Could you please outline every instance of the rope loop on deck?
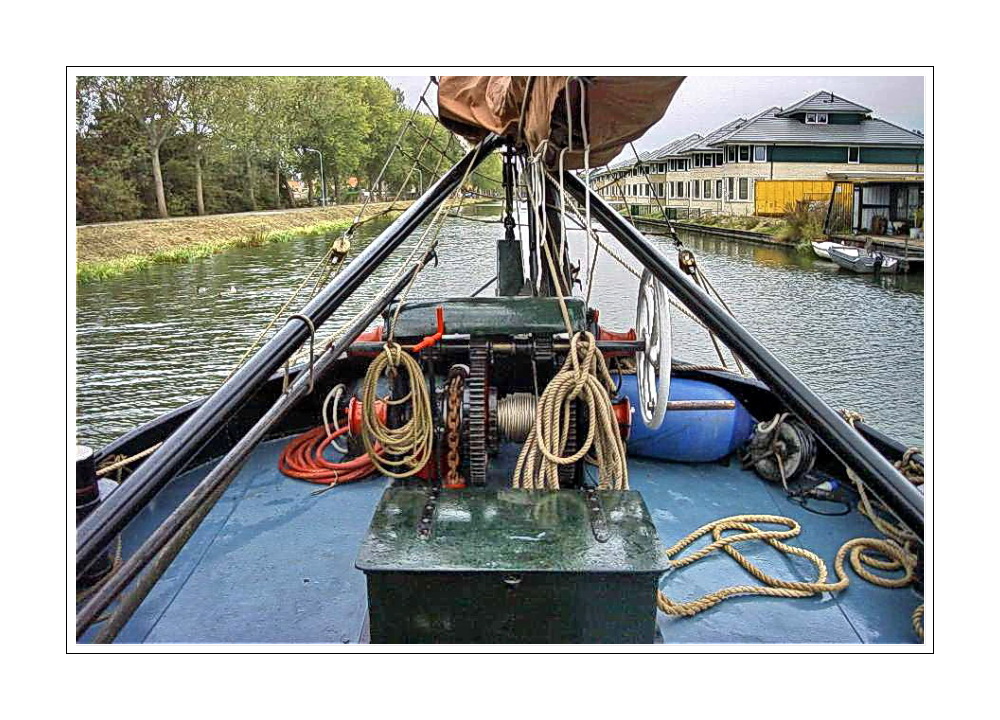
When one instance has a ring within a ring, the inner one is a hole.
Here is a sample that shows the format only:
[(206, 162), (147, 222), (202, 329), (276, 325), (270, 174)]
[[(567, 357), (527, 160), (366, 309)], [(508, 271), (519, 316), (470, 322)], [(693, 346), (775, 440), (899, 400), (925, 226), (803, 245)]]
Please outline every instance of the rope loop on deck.
[[(728, 598), (747, 595), (795, 598), (808, 597), (826, 592), (841, 592), (851, 583), (843, 562), (847, 559), (858, 576), (875, 585), (890, 588), (904, 587), (913, 581), (916, 557), (893, 540), (861, 537), (849, 540), (840, 547), (834, 561), (835, 582), (827, 582), (828, 570), (824, 560), (812, 551), (782, 542), (800, 535), (801, 527), (794, 519), (775, 515), (738, 515), (708, 523), (680, 540), (665, 552), (673, 561), (675, 570), (685, 567), (722, 549), (751, 575), (764, 584), (731, 586), (708, 594), (694, 601), (675, 602), (659, 590), (657, 596), (658, 608), (669, 615), (690, 617), (714, 606)], [(733, 546), (737, 543), (755, 540), (765, 542), (781, 552), (809, 560), (816, 567), (816, 579), (811, 581), (792, 581), (771, 576), (752, 563)], [(711, 532), (713, 540), (710, 544), (686, 556), (679, 557), (680, 553), (697, 540)], [(763, 530), (752, 523), (784, 525), (784, 530)], [(871, 570), (887, 572), (902, 571), (902, 576), (893, 577), (877, 574)], [(726, 531), (740, 531), (728, 535)]]

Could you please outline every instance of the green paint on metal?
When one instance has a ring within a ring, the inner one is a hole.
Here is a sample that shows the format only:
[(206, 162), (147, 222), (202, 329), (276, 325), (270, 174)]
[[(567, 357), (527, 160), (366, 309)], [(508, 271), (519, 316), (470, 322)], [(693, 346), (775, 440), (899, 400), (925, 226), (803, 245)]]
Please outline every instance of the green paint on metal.
[(497, 246), (498, 285), (496, 294), (500, 296), (515, 296), (519, 294), (524, 286), (524, 280), (521, 241), (517, 240), (501, 240)]
[(670, 565), (642, 498), (637, 492), (603, 492), (598, 495), (607, 525), (606, 542), (597, 541), (583, 490), (531, 491), (478, 488), (442, 491), (435, 505), (430, 534), (423, 538), (417, 529), (430, 493), (425, 488), (399, 487), (388, 489), (377, 509), (356, 565), (367, 574), (371, 635), (373, 642), (653, 642), (655, 630), (655, 595), (658, 578)]
[[(407, 302), (399, 314), (396, 325), (396, 336), (401, 338), (422, 337), (435, 331), (436, 325), (435, 309), (439, 306), (443, 306), (447, 334), (494, 335), (512, 335), (523, 334), (548, 335), (566, 332), (565, 324), (556, 298), (526, 297), (492, 297), (458, 298), (433, 301)], [(585, 304), (580, 298), (572, 298), (566, 301), (574, 331), (585, 329), (586, 321)], [(391, 318), (392, 307), (387, 314)]]

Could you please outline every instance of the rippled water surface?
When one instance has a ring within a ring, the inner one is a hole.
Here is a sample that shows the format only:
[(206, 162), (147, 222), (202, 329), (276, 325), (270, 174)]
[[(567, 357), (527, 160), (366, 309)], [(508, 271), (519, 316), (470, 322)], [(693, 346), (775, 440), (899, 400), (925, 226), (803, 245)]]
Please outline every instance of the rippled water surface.
[[(235, 249), (191, 264), (164, 264), (111, 280), (77, 287), (77, 412), (79, 440), (98, 446), (156, 416), (214, 390), (327, 246), (327, 238), (303, 238), (256, 248)], [(703, 270), (745, 327), (833, 407), (859, 410), (877, 427), (907, 443), (923, 442), (923, 369), (924, 301), (922, 275), (876, 278), (850, 274), (810, 255), (775, 247), (750, 245), (685, 232), (683, 242), (695, 251)], [(468, 295), (495, 275), (495, 240), (503, 232), (499, 225), (455, 218), (440, 232), (440, 266), (426, 268), (411, 291), (411, 299)], [(622, 330), (634, 324), (637, 278), (601, 251), (595, 275), (592, 303), (601, 310), (602, 325)], [(674, 311), (674, 356), (690, 361), (718, 363), (704, 330)], [(364, 285), (338, 316), (345, 320), (358, 310), (401, 265), (409, 242)], [(571, 233), (571, 251), (587, 267), (587, 252), (580, 233)], [(360, 229), (355, 251), (368, 242), (383, 225)], [(677, 254), (667, 239), (653, 237), (671, 259)], [(480, 207), (473, 211), (480, 220), (495, 217), (495, 209)], [(607, 244), (622, 251), (609, 236)]]

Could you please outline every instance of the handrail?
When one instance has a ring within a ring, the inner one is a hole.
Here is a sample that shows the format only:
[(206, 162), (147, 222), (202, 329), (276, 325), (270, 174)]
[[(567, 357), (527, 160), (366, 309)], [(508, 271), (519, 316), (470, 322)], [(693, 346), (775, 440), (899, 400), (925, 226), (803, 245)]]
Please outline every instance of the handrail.
[(215, 465), (212, 469), (174, 510), (118, 568), (108, 576), (77, 614), (77, 638), (83, 635), (92, 624), (150, 563), (156, 563), (132, 587), (116, 608), (101, 632), (98, 642), (111, 641), (128, 620), (162, 574), (214, 505), (246, 461), (252, 451), (295, 404), (311, 391), (314, 378), (322, 378), (344, 352), (393, 299), (399, 295), (419, 271), (419, 263), (404, 273), (360, 316), (347, 327), (341, 336), (318, 357), (309, 375), (300, 374), (292, 384), (257, 421), (254, 425)]
[(924, 511), (924, 496), (831, 408), (803, 383), (728, 313), (691, 282), (679, 268), (672, 265), (652, 243), (571, 172), (565, 171), (563, 177), (565, 189), (582, 205), (589, 193), (591, 213), (630, 253), (683, 303), (701, 321), (750, 367), (758, 378), (765, 383), (791, 411), (808, 425), (841, 462), (855, 470), (862, 479), (918, 537), (923, 537)]
[[(189, 463), (239, 409), (295, 351), (311, 333), (305, 322), (286, 324), (242, 367), (195, 411), (131, 477), (78, 527), (76, 561), (77, 578), (91, 565), (108, 545), (167, 483)], [(317, 327), (327, 320), (361, 284), (461, 183), (467, 172), (476, 167), (502, 144), (502, 139), (492, 134), (474, 148), (428, 190), (424, 197), (410, 206), (300, 312), (310, 318)]]

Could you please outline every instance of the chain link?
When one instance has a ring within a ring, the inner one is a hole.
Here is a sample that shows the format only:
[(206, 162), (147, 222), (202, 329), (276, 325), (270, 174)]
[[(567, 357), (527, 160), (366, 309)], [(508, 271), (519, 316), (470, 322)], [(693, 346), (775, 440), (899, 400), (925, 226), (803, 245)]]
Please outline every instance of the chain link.
[(461, 396), (464, 385), (464, 377), (460, 374), (456, 374), (451, 379), (448, 392), (448, 404), (446, 424), (447, 456), (447, 469), (445, 487), (450, 488), (460, 488), (465, 487), (465, 480), (460, 475), (458, 471), (460, 461), (459, 452), (460, 439), (459, 434), (460, 420), (459, 413), (461, 402)]

